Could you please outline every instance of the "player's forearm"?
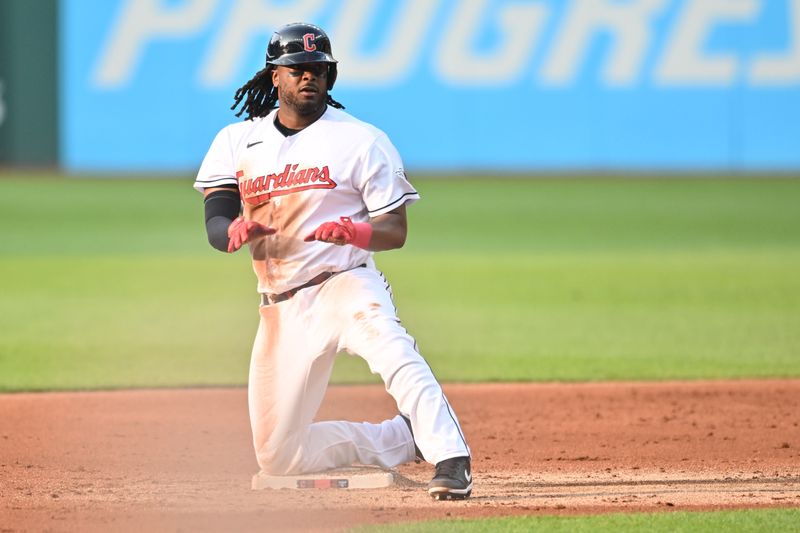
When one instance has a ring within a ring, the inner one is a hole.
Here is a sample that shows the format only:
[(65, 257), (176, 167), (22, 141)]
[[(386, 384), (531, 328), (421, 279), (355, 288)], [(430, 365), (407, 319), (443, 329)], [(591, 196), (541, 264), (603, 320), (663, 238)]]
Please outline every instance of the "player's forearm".
[(232, 221), (226, 217), (217, 216), (206, 220), (206, 228), (208, 241), (210, 245), (221, 252), (228, 252), (229, 238), (227, 233)]
[(370, 219), (370, 224), (372, 228), (372, 234), (367, 249), (373, 251), (382, 251), (400, 248), (405, 244), (407, 233), (407, 224), (405, 212), (405, 208), (403, 207), (396, 210), (374, 218)]
[(204, 199), (205, 221), (206, 229), (209, 243), (216, 249), (224, 252), (228, 252), (229, 239), (228, 233), (228, 229), (232, 222), (239, 214), (240, 202), (238, 193), (230, 189), (215, 189), (207, 191)]

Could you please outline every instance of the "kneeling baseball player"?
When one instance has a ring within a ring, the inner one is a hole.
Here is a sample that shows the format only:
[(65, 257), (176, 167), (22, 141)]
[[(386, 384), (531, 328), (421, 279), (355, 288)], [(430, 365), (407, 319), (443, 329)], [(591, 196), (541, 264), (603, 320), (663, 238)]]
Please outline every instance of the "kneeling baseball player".
[[(247, 119), (224, 127), (217, 135), (202, 163), (194, 187), (204, 193), (206, 230), (212, 247), (232, 254), (248, 243), (261, 300), (260, 321), (252, 352), (248, 388), (249, 411), (257, 460), (263, 472), (276, 476), (317, 472), (356, 463), (391, 468), (419, 457), (437, 467), (427, 490), (436, 499), (466, 499), (472, 492), (470, 452), (455, 414), (431, 370), (397, 316), (390, 285), (373, 261), (373, 252), (403, 247), (407, 232), (406, 207), (420, 199), (417, 192), (407, 180), (399, 154), (384, 132), (349, 115), (328, 93), (336, 81), (337, 67), (327, 34), (313, 24), (297, 23), (281, 27), (268, 42), (265, 67), (236, 92), (234, 105)], [(380, 375), (401, 414), (378, 424), (333, 421), (313, 423), (331, 374), (336, 354), (343, 350), (364, 358), (372, 372)]]

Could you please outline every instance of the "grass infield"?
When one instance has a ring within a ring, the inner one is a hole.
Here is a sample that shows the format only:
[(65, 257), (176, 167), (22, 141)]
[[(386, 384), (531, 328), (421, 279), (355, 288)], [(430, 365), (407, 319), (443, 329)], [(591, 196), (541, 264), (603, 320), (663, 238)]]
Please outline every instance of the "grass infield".
[[(376, 255), (393, 286), (401, 318), (439, 378), (444, 381), (645, 380), (800, 376), (800, 179), (737, 179), (418, 179), (414, 180), (424, 199), (409, 209), (410, 234), (406, 248)], [(0, 391), (22, 390), (244, 384), (257, 315), (254, 279), (246, 252), (231, 256), (214, 251), (205, 241), (201, 196), (191, 189), (191, 179), (86, 179), (4, 174), (0, 178), (0, 224), (4, 229), (0, 250)], [(336, 382), (376, 382), (360, 358), (340, 357), (334, 376)]]
[(467, 533), (499, 532), (514, 533), (532, 532), (565, 533), (599, 533), (625, 531), (646, 531), (650, 533), (672, 533), (676, 532), (711, 533), (726, 531), (741, 533), (796, 531), (800, 522), (800, 509), (762, 509), (758, 510), (747, 510), (703, 512), (634, 513), (561, 517), (553, 516), (494, 518), (496, 519), (435, 521), (367, 527), (353, 529), (352, 533), (432, 533), (457, 531)]

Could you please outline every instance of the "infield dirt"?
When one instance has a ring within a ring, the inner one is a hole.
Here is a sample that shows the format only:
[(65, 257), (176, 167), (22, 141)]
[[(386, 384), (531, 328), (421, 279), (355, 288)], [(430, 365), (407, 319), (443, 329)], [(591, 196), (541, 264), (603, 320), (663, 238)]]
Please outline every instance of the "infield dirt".
[[(474, 496), (465, 502), (434, 502), (423, 491), (433, 469), (425, 463), (400, 466), (400, 484), (389, 489), (357, 491), (341, 490), (250, 490), (250, 479), (257, 469), (250, 441), (245, 389), (149, 390), (102, 392), (16, 394), (0, 395), (0, 528), (3, 532), (33, 530), (76, 531), (192, 530), (197, 531), (338, 531), (358, 524), (524, 514), (583, 514), (618, 511), (697, 510), (754, 507), (800, 507), (800, 379), (673, 383), (531, 384), (445, 385), (445, 392), (458, 413), (473, 452)], [(376, 421), (395, 415), (394, 403), (380, 386), (334, 387), (330, 389), (318, 418)]]

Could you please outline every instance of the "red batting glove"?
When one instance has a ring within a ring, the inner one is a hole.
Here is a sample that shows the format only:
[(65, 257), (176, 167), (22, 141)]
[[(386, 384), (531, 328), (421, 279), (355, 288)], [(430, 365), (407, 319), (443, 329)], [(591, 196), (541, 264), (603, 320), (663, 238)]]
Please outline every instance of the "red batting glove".
[(247, 220), (240, 216), (232, 222), (227, 231), (229, 239), (228, 249), (228, 253), (232, 253), (238, 250), (246, 243), (265, 236), (274, 234), (278, 230), (263, 225), (257, 222), (251, 220)]
[(372, 226), (368, 223), (353, 223), (349, 217), (340, 217), (341, 223), (333, 222), (326, 222), (322, 224), (313, 232), (304, 238), (304, 242), (320, 241), (340, 245), (349, 244), (363, 249), (367, 249), (372, 236)]

